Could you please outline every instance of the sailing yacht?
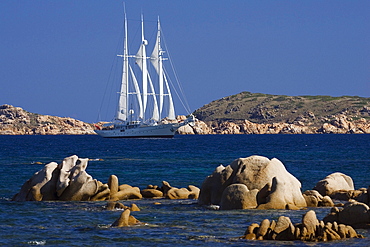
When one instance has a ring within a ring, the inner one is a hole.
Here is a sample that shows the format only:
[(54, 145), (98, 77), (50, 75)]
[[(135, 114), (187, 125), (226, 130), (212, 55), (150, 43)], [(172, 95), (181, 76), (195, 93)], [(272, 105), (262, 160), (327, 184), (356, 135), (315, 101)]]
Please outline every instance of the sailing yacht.
[[(175, 119), (175, 110), (169, 81), (162, 62), (169, 59), (164, 57), (165, 52), (161, 46), (161, 28), (159, 18), (157, 24), (156, 42), (151, 55), (147, 55), (146, 47), (148, 43), (144, 36), (144, 25), (143, 16), (141, 16), (141, 43), (138, 52), (134, 55), (130, 55), (128, 49), (128, 38), (127, 19), (125, 13), (124, 22), (124, 32), (123, 55), (117, 55), (123, 58), (122, 77), (118, 103), (118, 109), (114, 121), (108, 123), (101, 126), (95, 125), (95, 132), (102, 137), (113, 138), (142, 138), (153, 137), (157, 138), (161, 137), (173, 137), (179, 127), (194, 122), (194, 118), (192, 114), (184, 121), (180, 122)], [(149, 66), (153, 66), (157, 80), (155, 86), (149, 71)], [(133, 66), (139, 66), (138, 73), (134, 73)], [(135, 109), (132, 105), (135, 104)]]

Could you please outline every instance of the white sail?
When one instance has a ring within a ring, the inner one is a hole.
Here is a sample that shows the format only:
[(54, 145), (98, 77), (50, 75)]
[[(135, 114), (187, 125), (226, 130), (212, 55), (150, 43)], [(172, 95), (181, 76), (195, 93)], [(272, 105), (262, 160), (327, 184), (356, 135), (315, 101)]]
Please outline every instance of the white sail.
[(163, 74), (164, 76), (165, 83), (168, 94), (169, 102), (168, 116), (167, 114), (168, 119), (173, 120), (177, 118), (175, 118), (175, 114), (174, 103), (173, 102), (171, 93), (170, 89), (167, 79), (168, 78), (164, 75), (166, 74)]
[(149, 83), (153, 98), (153, 111), (151, 119), (155, 121), (159, 121), (159, 116), (158, 105), (155, 92), (153, 84), (151, 79), (149, 75), (148, 73), (148, 75)]
[(128, 91), (128, 64), (127, 33), (127, 22), (126, 15), (125, 13), (124, 22), (124, 27), (125, 31), (124, 38), (124, 42), (123, 61), (123, 65), (122, 76), (121, 87), (119, 95), (119, 102), (118, 106), (117, 119), (122, 121), (126, 121), (127, 119), (127, 111), (128, 99), (127, 95)]
[(141, 16), (142, 30), (142, 43), (140, 47), (138, 52), (135, 57), (136, 61), (142, 72), (142, 84), (143, 96), (142, 94), (143, 102), (143, 110), (145, 115), (145, 113), (147, 102), (147, 91), (148, 93), (147, 87), (148, 85), (147, 80), (148, 76), (147, 65), (147, 61), (146, 50), (145, 46), (149, 43), (145, 40), (144, 35), (144, 31), (143, 16)]
[(159, 18), (158, 16), (157, 33), (156, 42), (152, 53), (150, 58), (153, 65), (158, 75), (159, 93), (159, 118), (160, 118), (162, 114), (163, 104), (164, 93), (163, 84), (163, 73), (162, 60), (162, 56), (163, 52), (161, 48), (160, 32), (160, 25)]
[[(163, 116), (162, 115), (163, 106), (164, 102), (164, 96), (168, 96), (168, 107), (169, 107), (168, 111), (167, 118), (171, 119), (175, 119), (175, 113), (174, 106), (170, 89), (168, 82), (164, 73), (163, 66), (163, 59), (164, 61), (163, 54), (164, 52), (161, 47), (161, 30), (159, 18), (158, 17), (157, 32), (156, 43), (154, 47), (153, 51), (151, 55), (151, 61), (158, 75), (159, 91), (159, 117)], [(167, 94), (164, 93), (164, 80), (165, 82), (166, 87), (167, 91)]]
[(140, 89), (135, 75), (131, 67), (132, 66), (129, 66), (131, 74), (131, 76), (133, 81), (135, 92), (134, 94), (136, 94), (139, 108), (139, 119), (143, 119), (144, 117), (143, 105), (142, 100)]

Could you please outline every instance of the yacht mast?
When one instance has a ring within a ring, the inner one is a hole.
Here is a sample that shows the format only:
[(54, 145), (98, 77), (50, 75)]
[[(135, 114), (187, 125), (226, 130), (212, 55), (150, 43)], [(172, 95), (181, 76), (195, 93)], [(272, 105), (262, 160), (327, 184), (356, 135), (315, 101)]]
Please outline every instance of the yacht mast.
[[(170, 119), (175, 119), (175, 115), (174, 106), (171, 93), (166, 76), (165, 75), (163, 68), (163, 60), (167, 59), (163, 58), (164, 50), (162, 50), (161, 43), (161, 30), (159, 18), (158, 16), (157, 29), (157, 34), (156, 43), (153, 52), (151, 56), (151, 61), (158, 75), (159, 81), (158, 80), (159, 86), (159, 111), (160, 117), (162, 115), (164, 100), (164, 96), (168, 96), (168, 113), (166, 117)], [(167, 94), (164, 93), (164, 86), (166, 86)]]

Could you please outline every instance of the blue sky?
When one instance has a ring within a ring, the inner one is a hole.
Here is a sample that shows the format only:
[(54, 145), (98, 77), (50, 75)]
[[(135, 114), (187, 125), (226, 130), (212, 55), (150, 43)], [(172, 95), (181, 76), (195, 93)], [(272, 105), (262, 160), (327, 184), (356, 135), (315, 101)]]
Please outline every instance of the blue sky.
[[(330, 1), (262, 1), (251, 1), (241, 0), (221, 1), (125, 0), (128, 20), (140, 20), (140, 13), (153, 26), (159, 14), (167, 45), (192, 111), (214, 100), (244, 91), (259, 93), (293, 95), (329, 95), (333, 96), (350, 95), (370, 97), (370, 1)], [(9, 104), (21, 107), (31, 112), (64, 117), (72, 117), (88, 122), (96, 121), (122, 32), (123, 20), (123, 1), (103, 0), (21, 1), (0, 1), (0, 104)], [(176, 113), (181, 114), (187, 113), (179, 106)]]

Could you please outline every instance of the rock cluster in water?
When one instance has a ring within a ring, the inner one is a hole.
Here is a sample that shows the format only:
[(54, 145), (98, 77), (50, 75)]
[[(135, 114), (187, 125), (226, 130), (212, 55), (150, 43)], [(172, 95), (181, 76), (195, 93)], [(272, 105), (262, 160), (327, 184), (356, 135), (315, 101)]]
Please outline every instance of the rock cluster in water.
[(296, 240), (309, 241), (327, 241), (338, 240), (348, 238), (363, 238), (363, 236), (357, 233), (351, 226), (342, 224), (320, 221), (317, 219), (316, 214), (312, 209), (303, 215), (301, 223), (295, 224), (292, 223), (289, 217), (280, 216), (277, 221), (265, 219), (259, 224), (254, 223), (249, 226), (242, 238), (253, 240), (273, 240), (292, 241)]
[[(120, 216), (111, 226), (116, 227), (123, 227), (142, 223), (132, 216), (130, 212), (141, 210), (134, 204), (129, 208), (117, 201), (131, 199), (154, 198), (181, 199), (197, 199), (200, 205), (215, 209), (227, 210), (238, 209), (304, 209), (308, 207), (332, 207), (330, 213), (321, 221), (317, 220), (315, 212), (311, 210), (304, 215), (301, 223), (293, 224), (288, 217), (281, 216), (276, 222), (265, 219), (259, 224), (252, 224), (242, 238), (250, 239), (322, 241), (336, 240), (346, 238), (360, 237), (353, 228), (370, 228), (370, 196), (369, 189), (363, 188), (355, 190), (352, 178), (342, 173), (336, 172), (319, 181), (312, 190), (301, 192), (301, 184), (293, 175), (289, 173), (278, 159), (270, 159), (260, 156), (254, 156), (236, 159), (229, 166), (219, 165), (214, 172), (205, 179), (200, 189), (190, 184), (187, 188), (175, 188), (165, 181), (161, 182), (163, 186), (149, 185), (144, 190), (125, 184), (120, 184), (117, 176), (111, 175), (106, 184), (92, 178), (86, 171), (88, 160), (74, 155), (64, 159), (60, 164), (53, 162), (47, 164), (24, 183), (19, 192), (13, 197), (13, 201), (48, 201), (52, 200), (75, 201), (89, 201), (108, 200), (107, 210), (117, 209), (124, 210)], [(332, 200), (349, 201), (344, 204), (342, 202), (335, 204)]]
[[(234, 161), (229, 165), (225, 167), (221, 165), (216, 168), (214, 172), (205, 179), (201, 187), (198, 203), (208, 208), (224, 210), (241, 209), (303, 209), (307, 207), (332, 207), (331, 211), (324, 219), (324, 223), (328, 222), (349, 225), (356, 228), (370, 228), (370, 194), (369, 189), (363, 188), (355, 190), (352, 178), (342, 173), (338, 172), (333, 173), (318, 182), (312, 190), (308, 190), (302, 193), (300, 190), (301, 186), (300, 182), (286, 170), (283, 164), (277, 159), (270, 159), (260, 156), (252, 156), (245, 158), (240, 158)], [(342, 201), (348, 201), (345, 205)], [(341, 201), (335, 204), (334, 201)]]
[(213, 173), (206, 178), (201, 187), (200, 195), (198, 201), (200, 205), (219, 205), (221, 209), (227, 210), (234, 209), (246, 209), (250, 208), (265, 209), (298, 209), (307, 206), (306, 201), (301, 192), (301, 183), (291, 174), (287, 171), (282, 163), (277, 158), (271, 159), (260, 156), (251, 156), (247, 158), (240, 158), (234, 161), (229, 165), (225, 167), (222, 165), (218, 166)]
[(355, 228), (370, 228), (370, 209), (368, 205), (364, 203), (355, 201), (351, 201), (344, 204), (342, 208), (334, 207), (332, 208), (330, 213), (322, 219), (326, 222), (336, 222), (350, 225)]
[(138, 187), (134, 187), (126, 184), (119, 185), (118, 177), (112, 174), (106, 184), (92, 178), (86, 171), (88, 159), (79, 158), (78, 156), (74, 155), (64, 159), (60, 164), (53, 162), (46, 164), (44, 168), (34, 174), (29, 180), (24, 183), (19, 192), (11, 199), (15, 201), (48, 201), (52, 200), (73, 201), (95, 201), (108, 200), (113, 201), (133, 199), (164, 197), (170, 199), (197, 199), (199, 194), (199, 188), (189, 185), (187, 189), (173, 187), (167, 182), (163, 180), (163, 185), (160, 189), (158, 186), (148, 186), (148, 188), (142, 191)]

